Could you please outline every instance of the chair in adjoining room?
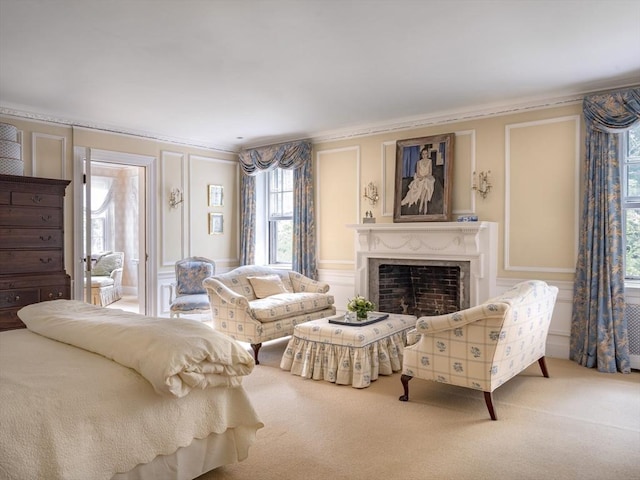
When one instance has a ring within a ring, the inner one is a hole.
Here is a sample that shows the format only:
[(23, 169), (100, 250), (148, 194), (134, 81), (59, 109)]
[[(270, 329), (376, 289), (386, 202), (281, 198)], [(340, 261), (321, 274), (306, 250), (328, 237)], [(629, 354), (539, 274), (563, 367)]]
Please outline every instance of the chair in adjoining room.
[(107, 252), (100, 255), (91, 269), (91, 303), (95, 305), (106, 306), (119, 300), (122, 298), (122, 282), (124, 262), (124, 252)]
[(210, 312), (210, 305), (208, 296), (203, 284), (203, 280), (215, 274), (215, 262), (207, 258), (194, 256), (180, 260), (175, 263), (175, 275), (176, 279), (175, 283), (171, 285), (170, 304), (170, 316), (173, 317), (182, 314), (196, 314)]
[(544, 377), (549, 377), (545, 361), (546, 340), (557, 295), (558, 288), (537, 280), (518, 283), (501, 295), (471, 308), (445, 315), (417, 318), (416, 329), (408, 334), (418, 341), (404, 348), (401, 380), (404, 390), (401, 401), (408, 401), (408, 383), (414, 377), (483, 391), (486, 404), (492, 420), (497, 420), (492, 395), (494, 390), (537, 361)]

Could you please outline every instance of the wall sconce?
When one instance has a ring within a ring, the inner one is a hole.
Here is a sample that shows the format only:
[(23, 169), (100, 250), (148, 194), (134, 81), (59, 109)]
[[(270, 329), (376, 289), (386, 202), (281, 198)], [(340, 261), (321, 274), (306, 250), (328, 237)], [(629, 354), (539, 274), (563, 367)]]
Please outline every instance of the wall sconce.
[(491, 172), (490, 170), (486, 172), (481, 171), (478, 175), (474, 170), (473, 175), (473, 182), (472, 189), (476, 191), (485, 199), (487, 195), (490, 191), (492, 187), (491, 180)]
[(173, 188), (170, 193), (169, 200), (169, 204), (170, 208), (178, 208), (178, 205), (182, 203), (183, 201), (183, 195), (182, 191), (178, 188)]
[(364, 197), (368, 199), (371, 205), (375, 205), (379, 199), (377, 188), (373, 182), (371, 182), (365, 187), (364, 192)]

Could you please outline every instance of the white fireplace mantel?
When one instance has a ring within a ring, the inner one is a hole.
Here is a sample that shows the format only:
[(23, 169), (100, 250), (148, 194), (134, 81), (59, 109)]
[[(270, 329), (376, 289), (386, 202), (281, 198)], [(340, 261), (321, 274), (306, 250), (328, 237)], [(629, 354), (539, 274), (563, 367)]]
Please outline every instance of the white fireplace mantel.
[(496, 295), (497, 261), (498, 256), (497, 223), (493, 222), (426, 222), (422, 223), (400, 223), (358, 224), (346, 225), (356, 231), (356, 269), (355, 282), (356, 292), (368, 296), (369, 281), (368, 266), (370, 258), (449, 261), (468, 261), (470, 265), (470, 306), (474, 306)]

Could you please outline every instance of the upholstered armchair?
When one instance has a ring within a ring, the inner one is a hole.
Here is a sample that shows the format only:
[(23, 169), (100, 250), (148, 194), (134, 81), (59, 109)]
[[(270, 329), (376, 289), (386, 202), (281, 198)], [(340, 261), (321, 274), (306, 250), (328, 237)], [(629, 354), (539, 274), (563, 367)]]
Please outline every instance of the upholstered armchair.
[(239, 267), (229, 272), (208, 278), (204, 282), (212, 308), (212, 318), (215, 329), (237, 340), (249, 343), (253, 349), (255, 362), (259, 365), (258, 352), (263, 342), (292, 335), (295, 325), (305, 322), (335, 315), (334, 297), (328, 293), (330, 286), (326, 283), (314, 280), (296, 272), (253, 265)]
[(195, 314), (209, 312), (210, 306), (207, 294), (203, 284), (204, 279), (215, 274), (215, 262), (207, 258), (194, 256), (186, 258), (175, 263), (175, 273), (176, 281), (171, 285), (170, 302), (170, 316), (173, 317), (182, 314)]
[(96, 262), (91, 269), (91, 299), (93, 305), (106, 306), (122, 298), (122, 282), (124, 259), (124, 252), (107, 252), (99, 256)]
[(417, 320), (416, 329), (408, 334), (409, 338), (413, 337), (417, 342), (404, 348), (401, 380), (404, 390), (401, 401), (408, 401), (409, 396), (408, 383), (414, 377), (483, 391), (486, 404), (492, 421), (497, 419), (492, 396), (494, 390), (537, 361), (544, 377), (549, 377), (545, 361), (545, 345), (558, 289), (543, 282), (531, 280), (517, 284), (503, 294), (484, 303), (459, 312), (433, 317), (421, 317)]

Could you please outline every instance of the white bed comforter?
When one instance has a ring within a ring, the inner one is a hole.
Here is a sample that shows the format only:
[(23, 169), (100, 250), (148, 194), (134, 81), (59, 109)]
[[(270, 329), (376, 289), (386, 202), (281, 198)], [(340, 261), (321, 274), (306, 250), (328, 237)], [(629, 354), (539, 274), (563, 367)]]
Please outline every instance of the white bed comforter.
[(73, 300), (57, 300), (33, 304), (22, 308), (17, 314), (30, 331), (102, 355), (123, 365), (134, 369), (149, 381), (158, 393), (183, 397), (195, 388), (202, 389), (217, 386), (232, 386), (240, 384), (240, 377), (249, 374), (255, 366), (252, 356), (240, 345), (232, 339), (199, 322), (183, 319), (155, 318), (116, 309), (107, 309)]
[[(92, 480), (109, 479), (116, 473), (125, 472), (160, 455), (172, 454), (180, 447), (190, 445), (194, 438), (204, 438), (213, 433), (221, 433), (234, 428), (256, 431), (263, 426), (256, 414), (242, 386), (198, 388), (179, 398), (171, 395), (158, 395), (151, 383), (135, 371), (100, 355), (22, 329), (0, 333), (0, 479), (47, 479)], [(150, 355), (175, 357), (155, 350), (160, 347), (147, 340), (138, 349)], [(238, 461), (247, 458), (248, 447), (241, 448), (236, 447)], [(124, 329), (121, 334), (123, 343), (131, 344), (132, 339)], [(40, 329), (47, 332), (47, 321), (43, 321)], [(232, 347), (223, 356), (231, 355)]]

